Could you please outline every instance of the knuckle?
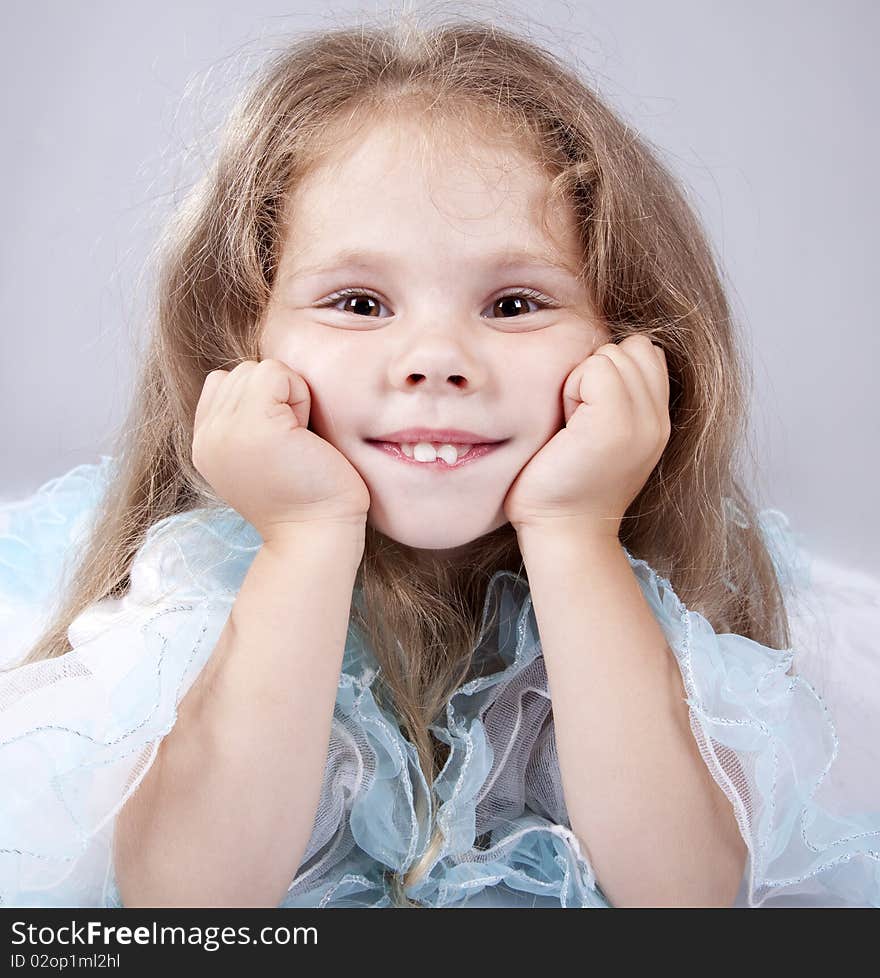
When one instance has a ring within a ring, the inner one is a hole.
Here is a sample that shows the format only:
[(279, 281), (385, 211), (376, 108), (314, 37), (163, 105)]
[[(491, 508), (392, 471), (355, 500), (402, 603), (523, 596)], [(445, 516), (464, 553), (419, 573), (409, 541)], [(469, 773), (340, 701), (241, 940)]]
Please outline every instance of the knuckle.
[(657, 356), (654, 352), (654, 344), (647, 333), (638, 333), (629, 337), (629, 346), (635, 351), (644, 351), (646, 354), (650, 352), (652, 356)]
[(290, 372), (288, 367), (281, 361), (271, 358), (260, 361), (256, 368), (261, 377), (267, 377), (271, 378), (282, 377), (286, 379)]
[(286, 366), (279, 360), (275, 358), (267, 358), (260, 360), (257, 364), (257, 368), (263, 372), (286, 371)]

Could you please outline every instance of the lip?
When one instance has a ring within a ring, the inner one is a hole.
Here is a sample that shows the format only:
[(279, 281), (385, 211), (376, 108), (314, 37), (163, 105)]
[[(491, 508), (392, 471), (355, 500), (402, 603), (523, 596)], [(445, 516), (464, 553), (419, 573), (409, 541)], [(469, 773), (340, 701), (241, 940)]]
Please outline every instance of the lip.
[(460, 458), (451, 466), (439, 457), (433, 462), (420, 462), (405, 455), (400, 445), (394, 442), (374, 440), (370, 439), (368, 443), (398, 461), (429, 471), (437, 473), (457, 470), (497, 450), (504, 442), (474, 444), (465, 455)]
[(384, 434), (367, 440), (372, 442), (403, 443), (415, 444), (419, 442), (430, 442), (440, 444), (446, 443), (459, 445), (500, 444), (502, 440), (494, 440), (470, 431), (458, 429), (434, 429), (413, 427)]

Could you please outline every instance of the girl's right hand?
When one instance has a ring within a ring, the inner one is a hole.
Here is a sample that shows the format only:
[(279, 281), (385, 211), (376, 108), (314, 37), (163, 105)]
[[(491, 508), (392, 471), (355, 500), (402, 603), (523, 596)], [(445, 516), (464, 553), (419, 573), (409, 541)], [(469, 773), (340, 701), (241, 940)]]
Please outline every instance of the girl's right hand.
[(231, 371), (216, 369), (206, 376), (195, 415), (191, 461), (217, 494), (255, 527), (266, 543), (305, 523), (337, 523), (363, 526), (370, 506), (370, 494), (360, 474), (336, 448), (307, 428), (311, 404), (310, 389), (303, 378), (278, 359), (243, 361)]

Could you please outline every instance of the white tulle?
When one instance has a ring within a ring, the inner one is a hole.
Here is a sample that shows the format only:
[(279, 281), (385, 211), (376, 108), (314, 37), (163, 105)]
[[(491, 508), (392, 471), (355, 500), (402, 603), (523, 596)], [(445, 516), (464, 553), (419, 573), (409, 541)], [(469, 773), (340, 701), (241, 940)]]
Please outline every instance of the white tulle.
[[(233, 509), (200, 509), (153, 525), (132, 564), (130, 592), (89, 606), (68, 628), (71, 651), (57, 659), (16, 666), (43, 623), (64, 579), (63, 564), (88, 528), (88, 517), (113, 469), (106, 456), (98, 466), (79, 466), (22, 501), (0, 508), (0, 623), (3, 629), (0, 682), (0, 783), (5, 785), (0, 830), (0, 902), (7, 906), (121, 906), (111, 858), (115, 816), (150, 767), (159, 744), (176, 722), (177, 706), (210, 656), (261, 539)], [(634, 573), (682, 671), (694, 735), (708, 768), (729, 797), (750, 854), (737, 906), (880, 906), (880, 798), (870, 782), (877, 769), (877, 662), (878, 590), (868, 578), (847, 577), (846, 587), (816, 581), (827, 565), (809, 560), (781, 512), (766, 510), (761, 524), (788, 595), (794, 632), (803, 637), (804, 655), (770, 649), (739, 635), (715, 632), (702, 616), (684, 607), (668, 583), (643, 562), (628, 555)], [(444, 843), (425, 877), (409, 894), (427, 906), (610, 906), (569, 824), (561, 787), (546, 674), (527, 584), (502, 571), (488, 585), (484, 619), (497, 607), (499, 614), (473, 654), (501, 665), (458, 688), (433, 732), (450, 750), (436, 785)], [(428, 793), (414, 749), (374, 696), (378, 668), (371, 651), (350, 627), (338, 687), (321, 798), (306, 855), (280, 906), (389, 907), (388, 870), (400, 870), (426, 849)], [(848, 728), (845, 753), (829, 706), (811, 681), (822, 665), (839, 709), (864, 725)]]

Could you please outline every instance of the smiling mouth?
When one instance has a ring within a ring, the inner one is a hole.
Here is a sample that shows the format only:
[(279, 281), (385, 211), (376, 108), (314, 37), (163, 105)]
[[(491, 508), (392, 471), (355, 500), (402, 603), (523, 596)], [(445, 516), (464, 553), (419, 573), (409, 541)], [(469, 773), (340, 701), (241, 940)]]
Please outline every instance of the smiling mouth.
[(435, 452), (433, 457), (422, 449), (410, 456), (404, 450), (401, 444), (367, 439), (368, 443), (395, 459), (409, 465), (432, 471), (451, 471), (473, 462), (493, 452), (506, 443), (506, 441), (470, 445), (462, 455), (457, 452), (454, 461), (449, 450), (455, 446), (444, 446), (440, 449), (441, 455)]

